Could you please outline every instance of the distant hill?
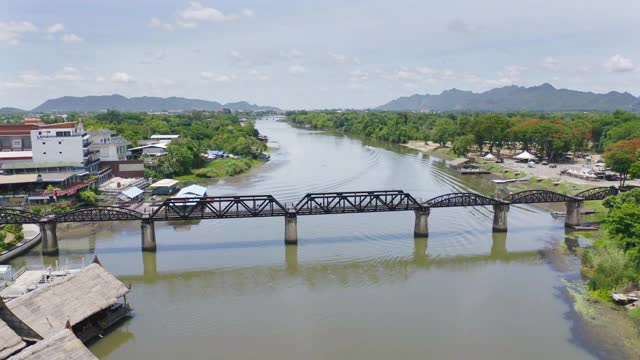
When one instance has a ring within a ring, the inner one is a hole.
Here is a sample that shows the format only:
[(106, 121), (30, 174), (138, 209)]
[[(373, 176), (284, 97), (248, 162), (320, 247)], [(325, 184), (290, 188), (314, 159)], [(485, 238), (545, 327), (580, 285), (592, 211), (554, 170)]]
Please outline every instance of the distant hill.
[(0, 114), (5, 115), (9, 115), (24, 114), (28, 112), (25, 110), (20, 109), (11, 107), (3, 107), (1, 108), (0, 109)]
[(446, 111), (461, 111), (465, 110), (478, 111), (518, 111), (523, 110), (548, 112), (563, 111), (602, 111), (606, 112), (615, 110), (640, 111), (640, 99), (628, 93), (612, 92), (600, 94), (563, 89), (557, 89), (546, 83), (539, 86), (528, 87), (508, 86), (477, 93), (455, 89), (447, 90), (438, 95), (415, 95), (399, 98), (377, 108), (375, 110), (398, 111), (418, 111), (423, 110)]
[(205, 100), (174, 97), (163, 98), (159, 97), (135, 97), (129, 98), (116, 94), (114, 95), (75, 97), (67, 96), (54, 99), (49, 99), (31, 111), (36, 112), (97, 112), (107, 110), (112, 110), (136, 112), (165, 111), (218, 110), (225, 108), (233, 110), (251, 110), (255, 111), (264, 110), (279, 110), (274, 107), (256, 105), (245, 102), (241, 102), (222, 104), (218, 102)]

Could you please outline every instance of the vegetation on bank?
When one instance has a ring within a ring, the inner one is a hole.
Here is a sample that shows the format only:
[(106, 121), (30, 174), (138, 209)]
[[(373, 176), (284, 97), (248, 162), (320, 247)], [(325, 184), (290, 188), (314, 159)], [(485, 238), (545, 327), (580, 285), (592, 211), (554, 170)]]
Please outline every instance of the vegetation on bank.
[(638, 156), (640, 148), (640, 114), (618, 111), (612, 113), (560, 113), (556, 114), (544, 113), (449, 113), (365, 112), (288, 112), (288, 122), (308, 128), (341, 131), (350, 134), (363, 136), (395, 143), (405, 143), (410, 140), (432, 141), (441, 145), (452, 144), (451, 149), (456, 156), (464, 156), (472, 150), (482, 152), (489, 151), (500, 157), (502, 149), (525, 150), (532, 151), (545, 157), (550, 161), (560, 161), (565, 153), (581, 153), (588, 151), (604, 152), (609, 166), (622, 175), (622, 184), (628, 176), (640, 176), (640, 167)]
[(588, 286), (592, 296), (601, 299), (609, 301), (612, 292), (637, 289), (640, 285), (640, 230), (640, 189), (634, 189), (605, 199), (603, 204), (608, 210), (603, 227), (605, 234), (603, 238), (595, 242), (593, 248), (582, 250), (582, 273), (588, 277)]
[(237, 175), (248, 171), (251, 167), (260, 163), (258, 160), (245, 158), (241, 159), (226, 158), (224, 159), (220, 159), (209, 163), (204, 167), (193, 170), (191, 175), (185, 175), (177, 177), (178, 180), (195, 180), (201, 178), (218, 178)]
[[(113, 111), (82, 118), (86, 128), (91, 129), (109, 128), (131, 141), (136, 146), (141, 139), (146, 139), (155, 134), (175, 134), (180, 135), (179, 139), (172, 142), (167, 146), (167, 155), (160, 157), (156, 165), (145, 169), (146, 177), (160, 178), (190, 175), (197, 169), (207, 169), (207, 164), (202, 154), (209, 150), (221, 150), (229, 154), (249, 159), (255, 159), (262, 151), (266, 150), (266, 144), (256, 139), (258, 132), (250, 120), (246, 125), (241, 125), (237, 115), (222, 114), (211, 112), (194, 111), (189, 113), (172, 115), (160, 114), (132, 113), (124, 113)], [(198, 176), (204, 176), (207, 172), (203, 170)], [(245, 165), (252, 162), (241, 162)]]
[(16, 243), (23, 239), (24, 239), (24, 235), (21, 224), (10, 224), (0, 227), (0, 252), (8, 249), (12, 247)]

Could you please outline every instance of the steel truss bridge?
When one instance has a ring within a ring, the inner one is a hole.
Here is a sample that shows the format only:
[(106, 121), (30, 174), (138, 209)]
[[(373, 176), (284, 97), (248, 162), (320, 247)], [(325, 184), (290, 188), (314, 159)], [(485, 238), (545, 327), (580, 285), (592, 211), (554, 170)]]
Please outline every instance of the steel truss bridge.
[(129, 221), (160, 221), (268, 217), (289, 217), (313, 215), (381, 212), (420, 210), (427, 211), (433, 208), (439, 208), (563, 202), (578, 202), (594, 200), (602, 200), (607, 197), (629, 189), (629, 186), (621, 189), (614, 187), (597, 187), (572, 195), (568, 195), (546, 190), (530, 190), (513, 193), (502, 199), (489, 197), (475, 193), (452, 193), (440, 196), (424, 201), (419, 201), (410, 194), (401, 190), (352, 192), (308, 193), (293, 206), (286, 206), (271, 195), (221, 196), (194, 198), (174, 198), (164, 201), (151, 213), (143, 213), (133, 210), (110, 206), (99, 206), (82, 208), (55, 215), (43, 215), (19, 209), (9, 208), (0, 208), (0, 225), (38, 223), (44, 220), (57, 223), (72, 222)]

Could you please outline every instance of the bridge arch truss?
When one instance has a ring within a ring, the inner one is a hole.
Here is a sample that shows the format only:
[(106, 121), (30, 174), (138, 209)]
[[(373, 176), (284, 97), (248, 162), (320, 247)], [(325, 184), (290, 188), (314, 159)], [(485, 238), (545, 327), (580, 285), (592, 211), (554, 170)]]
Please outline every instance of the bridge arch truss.
[(117, 221), (138, 220), (142, 219), (143, 214), (134, 210), (110, 206), (96, 206), (98, 207), (80, 208), (82, 209), (73, 210), (63, 214), (53, 217), (51, 221), (60, 222), (88, 222), (111, 221)]
[(445, 207), (455, 207), (478, 206), (485, 206), (506, 204), (506, 202), (501, 200), (487, 197), (479, 194), (465, 192), (467, 193), (452, 193), (440, 196), (430, 199), (423, 203), (423, 205), (430, 208)]
[(34, 213), (23, 210), (7, 208), (0, 208), (0, 225), (17, 224), (21, 224), (38, 223), (40, 216)]
[(563, 202), (581, 200), (581, 199), (571, 196), (547, 190), (527, 190), (511, 194), (504, 199), (506, 201), (510, 203), (517, 204), (544, 203)]

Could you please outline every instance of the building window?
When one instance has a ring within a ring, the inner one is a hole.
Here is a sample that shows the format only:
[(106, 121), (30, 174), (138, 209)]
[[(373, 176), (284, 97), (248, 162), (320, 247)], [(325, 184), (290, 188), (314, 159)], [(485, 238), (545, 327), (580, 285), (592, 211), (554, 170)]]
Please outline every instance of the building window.
[(61, 145), (61, 141), (59, 141), (59, 145)]
[(44, 152), (42, 153), (45, 155), (48, 153)]
[(46, 142), (43, 142), (43, 145), (46, 145)]
[(60, 154), (62, 154), (61, 150), (59, 153)]

